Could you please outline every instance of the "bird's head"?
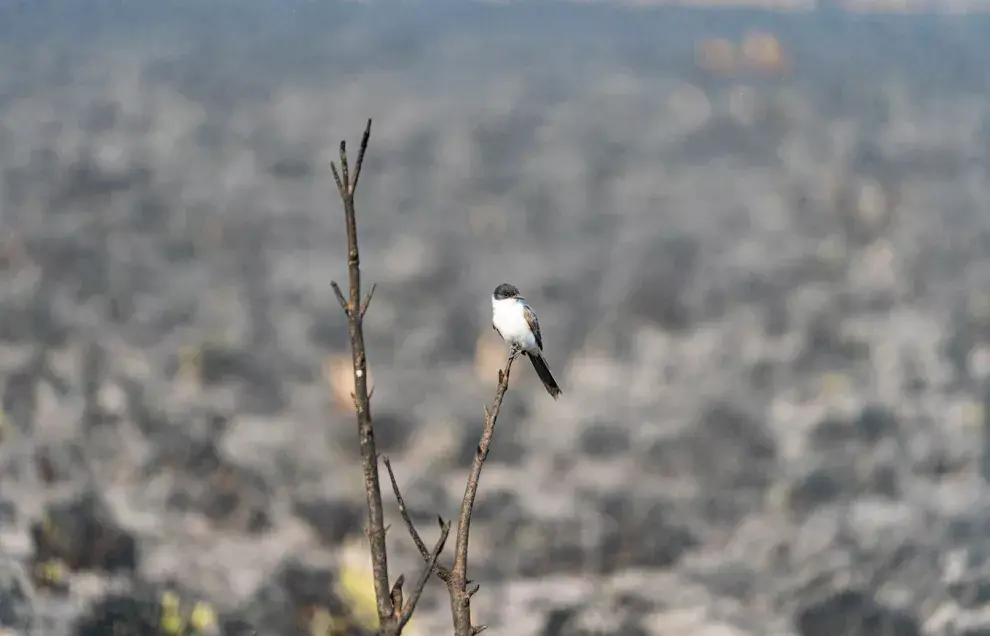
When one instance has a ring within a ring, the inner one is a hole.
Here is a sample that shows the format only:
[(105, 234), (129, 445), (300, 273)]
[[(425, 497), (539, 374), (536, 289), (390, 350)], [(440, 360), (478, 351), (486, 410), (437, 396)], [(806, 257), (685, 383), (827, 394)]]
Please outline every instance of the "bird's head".
[(503, 283), (496, 287), (493, 293), (493, 298), (496, 300), (503, 300), (511, 298), (519, 297), (520, 295), (518, 288), (513, 285), (507, 283)]

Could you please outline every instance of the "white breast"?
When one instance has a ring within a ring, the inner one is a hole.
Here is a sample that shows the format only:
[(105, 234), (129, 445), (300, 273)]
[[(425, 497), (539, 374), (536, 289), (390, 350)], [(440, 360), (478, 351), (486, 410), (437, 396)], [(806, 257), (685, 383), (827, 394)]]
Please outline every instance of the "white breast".
[(536, 349), (536, 341), (525, 318), (524, 309), (515, 299), (509, 299), (497, 300), (493, 298), (492, 302), (493, 310), (492, 323), (509, 345), (516, 344), (528, 349)]

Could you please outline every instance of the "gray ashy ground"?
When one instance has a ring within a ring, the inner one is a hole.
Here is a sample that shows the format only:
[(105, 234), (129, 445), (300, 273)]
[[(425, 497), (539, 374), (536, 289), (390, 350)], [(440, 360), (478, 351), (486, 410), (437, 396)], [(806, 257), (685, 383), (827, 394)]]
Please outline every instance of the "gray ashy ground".
[[(516, 282), (539, 311), (549, 360), (565, 390), (553, 403), (526, 368), (507, 400), (478, 503), (472, 570), (482, 587), (475, 610), (494, 634), (894, 634), (986, 634), (990, 513), (985, 428), (990, 421), (990, 233), (985, 21), (672, 12), (612, 13), (599, 9), (395, 10), (388, 14), (294, 3), (237, 10), (216, 3), (180, 15), (117, 7), (82, 12), (41, 4), (14, 10), (0, 32), (0, 201), (3, 225), (0, 346), (4, 435), (0, 448), (0, 623), (38, 633), (110, 634), (105, 618), (125, 615), (165, 583), (218, 606), (231, 634), (237, 618), (266, 634), (287, 634), (308, 605), (335, 609), (342, 565), (353, 561), (363, 513), (352, 417), (331, 406), (323, 369), (328, 356), (347, 353), (346, 330), (328, 281), (346, 279), (342, 217), (327, 167), (343, 136), (355, 147), (366, 116), (376, 121), (359, 200), (365, 279), (379, 284), (367, 324), (379, 434), (431, 543), (435, 513), (453, 517), (494, 377), (474, 373), (477, 338), (490, 337), (488, 295), (500, 281)], [(693, 46), (703, 36), (739, 37), (751, 26), (775, 32), (796, 66), (786, 78), (712, 78), (693, 65)], [(68, 596), (33, 587), (24, 572), (52, 555), (73, 567)], [(432, 586), (416, 623), (419, 634), (443, 633), (450, 620), (438, 585)], [(407, 537), (392, 531), (394, 574), (416, 565)]]

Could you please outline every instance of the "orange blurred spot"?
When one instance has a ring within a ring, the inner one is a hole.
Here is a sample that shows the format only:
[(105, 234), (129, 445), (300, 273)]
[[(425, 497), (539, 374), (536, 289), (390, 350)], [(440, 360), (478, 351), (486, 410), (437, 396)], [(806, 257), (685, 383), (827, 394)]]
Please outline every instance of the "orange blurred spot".
[(742, 46), (742, 53), (749, 66), (759, 69), (778, 72), (786, 70), (789, 65), (786, 59), (780, 42), (773, 34), (755, 32), (747, 35)]
[[(352, 395), (355, 387), (353, 365), (351, 357), (346, 355), (333, 355), (326, 358), (323, 364), (323, 374), (331, 389), (331, 396), (334, 407), (344, 412), (354, 412), (354, 401)], [(369, 393), (374, 386), (373, 375), (369, 371), (368, 376)]]
[(697, 44), (695, 52), (696, 63), (704, 69), (710, 72), (720, 74), (727, 74), (732, 72), (736, 66), (737, 53), (735, 45), (729, 40), (722, 38), (705, 38)]
[(476, 345), (475, 362), (475, 373), (479, 381), (486, 383), (492, 383), (498, 378), (498, 371), (505, 365), (507, 354), (507, 348), (498, 336), (489, 328), (482, 331)]

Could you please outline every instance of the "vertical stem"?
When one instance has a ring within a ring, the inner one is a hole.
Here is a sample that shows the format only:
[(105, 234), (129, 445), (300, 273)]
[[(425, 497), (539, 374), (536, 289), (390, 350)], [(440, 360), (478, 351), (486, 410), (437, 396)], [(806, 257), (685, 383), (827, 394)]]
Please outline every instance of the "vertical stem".
[(470, 526), (473, 509), (484, 463), (487, 458), (504, 395), (508, 389), (511, 367), (519, 351), (513, 350), (508, 357), (505, 370), (499, 372), (499, 381), (492, 407), (485, 409), (485, 425), (473, 460), (461, 505), (456, 536), (455, 557), (448, 589), (450, 596), (455, 636), (474, 636), (484, 628), (472, 626), (470, 603), (473, 592), (467, 589), (468, 580), (467, 575)]
[(347, 160), (345, 142), (340, 144), (341, 175), (334, 171), (344, 208), (348, 249), (349, 297), (344, 306), (348, 319), (354, 374), (354, 398), (368, 509), (368, 534), (370, 545), (375, 592), (380, 626), (388, 625), (393, 615), (391, 604), (383, 512), (378, 471), (378, 458), (374, 436), (367, 382), (367, 364), (363, 330), (363, 309), (361, 299), (360, 261), (354, 200), (355, 190), (370, 136), (371, 120), (369, 119), (362, 141), (352, 182)]

